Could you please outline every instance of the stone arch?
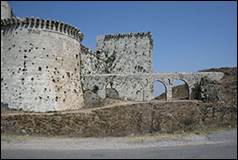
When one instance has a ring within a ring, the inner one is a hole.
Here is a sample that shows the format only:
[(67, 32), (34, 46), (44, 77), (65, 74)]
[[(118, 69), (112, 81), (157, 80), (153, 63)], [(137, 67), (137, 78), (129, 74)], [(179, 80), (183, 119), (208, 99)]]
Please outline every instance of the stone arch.
[(113, 81), (108, 81), (110, 82), (106, 83), (105, 88), (105, 98), (108, 98), (119, 99), (119, 93), (116, 89), (112, 87), (113, 83)]
[[(186, 79), (180, 78), (174, 78), (172, 81), (173, 86), (172, 91), (172, 99), (188, 99), (186, 100), (190, 99), (190, 89), (189, 84)], [(175, 82), (176, 81), (180, 81), (184, 82), (184, 85), (186, 86), (181, 85), (177, 85), (176, 87)], [(175, 93), (176, 92), (178, 93)]]
[[(165, 84), (162, 80), (156, 79), (154, 80), (153, 81), (153, 99), (159, 98), (157, 99), (163, 98), (164, 95), (164, 98), (166, 101), (168, 99), (167, 94), (168, 86), (167, 88), (166, 82)], [(154, 92), (155, 83), (157, 83), (157, 82), (163, 85), (164, 87), (164, 93), (162, 93), (163, 95), (159, 95), (163, 97), (155, 97), (154, 94), (155, 90)]]

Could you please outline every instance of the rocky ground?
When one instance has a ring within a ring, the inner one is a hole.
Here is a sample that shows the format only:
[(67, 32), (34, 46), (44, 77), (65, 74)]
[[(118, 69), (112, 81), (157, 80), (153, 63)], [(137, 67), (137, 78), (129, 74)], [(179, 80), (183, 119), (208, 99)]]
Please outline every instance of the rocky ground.
[(116, 105), (109, 107), (94, 109), (88, 109), (79, 111), (47, 113), (15, 113), (1, 114), (1, 133), (9, 134), (32, 135), (45, 135), (49, 136), (62, 135), (85, 137), (125, 136), (130, 135), (135, 135), (158, 132), (159, 133), (169, 133), (189, 131), (198, 129), (199, 130), (205, 130), (210, 127), (236, 127), (237, 113), (233, 108), (227, 107), (223, 107), (223, 105), (218, 103), (215, 105), (212, 103), (203, 103), (196, 101), (180, 101), (166, 102), (155, 101), (148, 103), (137, 103)]

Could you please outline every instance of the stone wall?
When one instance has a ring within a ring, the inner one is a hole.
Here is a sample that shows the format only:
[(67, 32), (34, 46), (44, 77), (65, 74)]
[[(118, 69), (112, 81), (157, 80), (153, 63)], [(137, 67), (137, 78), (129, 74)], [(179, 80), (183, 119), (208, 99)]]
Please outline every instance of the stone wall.
[(115, 97), (116, 95), (120, 99), (125, 100), (142, 101), (150, 99), (152, 91), (151, 77), (147, 77), (147, 75), (142, 74), (147, 74), (152, 72), (152, 50), (153, 46), (152, 41), (152, 37), (150, 32), (145, 33), (141, 33), (136, 33), (120, 34), (100, 36), (97, 37), (97, 45), (96, 52), (91, 52), (87, 47), (82, 46), (82, 60), (83, 86), (84, 93), (88, 96), (84, 98), (92, 101), (98, 100), (106, 97), (106, 95)]
[(81, 52), (82, 50), (81, 57), (81, 69), (82, 75), (93, 74), (97, 74), (104, 73), (105, 71), (105, 61), (103, 60), (98, 59), (98, 56), (97, 58), (96, 53), (91, 50), (83, 45), (81, 45)]
[(1, 49), (1, 102), (8, 104), (9, 108), (21, 109), (29, 111), (37, 111), (42, 112), (51, 111), (55, 111), (81, 108), (84, 105), (83, 100), (80, 73), (80, 60), (81, 56), (80, 43), (83, 37), (79, 30), (66, 24), (60, 22), (40, 19), (36, 18), (14, 18), (10, 19), (5, 19), (1, 21), (1, 39), (4, 43)]
[(150, 32), (145, 33), (136, 33), (120, 34), (100, 36), (97, 37), (97, 47), (95, 52), (82, 45), (82, 73), (86, 75), (87, 74), (125, 74), (148, 73), (152, 73), (152, 37)]
[(152, 36), (150, 32), (145, 32), (147, 33), (141, 32), (143, 33), (138, 33), (120, 34), (110, 35), (98, 36), (97, 39), (97, 45), (96, 49), (97, 51), (96, 56), (97, 54), (98, 59), (105, 61), (106, 64), (105, 69), (105, 73), (116, 74), (122, 74), (145, 73), (151, 73), (152, 71), (152, 51), (153, 45), (152, 40)]
[(165, 87), (166, 93), (166, 97), (168, 101), (172, 100), (172, 88), (176, 85), (174, 80), (182, 80), (186, 83), (188, 87), (189, 99), (194, 99), (193, 94), (194, 89), (196, 84), (200, 82), (203, 77), (206, 77), (212, 80), (219, 81), (223, 77), (223, 73), (218, 72), (186, 73), (180, 72), (175, 73), (170, 73), (136, 74), (104, 74), (84, 75), (83, 79), (84, 83), (83, 88), (84, 91), (90, 90), (94, 93), (93, 96), (97, 95), (103, 99), (106, 97), (106, 93), (107, 89), (114, 89), (118, 92), (119, 98), (123, 100), (142, 101), (149, 101), (155, 98), (153, 95), (153, 82), (160, 81)]
[(92, 91), (96, 94), (102, 99), (106, 98), (106, 93), (112, 89), (116, 91), (118, 93), (119, 99), (125, 100), (140, 101), (145, 101), (151, 99), (152, 88), (151, 84), (151, 76), (144, 74), (130, 74), (126, 75), (120, 74), (96, 74), (92, 75), (85, 75), (83, 78), (84, 83), (83, 88), (84, 91), (88, 91), (88, 90)]

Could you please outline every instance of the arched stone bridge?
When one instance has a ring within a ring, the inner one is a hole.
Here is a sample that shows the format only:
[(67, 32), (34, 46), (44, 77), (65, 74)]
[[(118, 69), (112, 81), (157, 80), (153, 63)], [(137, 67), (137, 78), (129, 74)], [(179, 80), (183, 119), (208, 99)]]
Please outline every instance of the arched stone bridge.
[(196, 83), (199, 83), (202, 77), (207, 77), (213, 80), (219, 81), (223, 76), (223, 73), (219, 72), (202, 72), (192, 73), (176, 72), (174, 73), (164, 73), (142, 74), (123, 74), (125, 75), (119, 74), (89, 74), (83, 76), (83, 90), (85, 91), (89, 90), (93, 91), (100, 97), (104, 99), (106, 96), (106, 88), (109, 86), (117, 91), (119, 95), (118, 95), (120, 99), (126, 100), (141, 101), (149, 101), (154, 99), (153, 94), (153, 82), (160, 81), (165, 87), (167, 100), (169, 101), (172, 100), (172, 87), (175, 86), (174, 81), (177, 80), (183, 80), (188, 87), (189, 99), (192, 99), (191, 94), (194, 87)]

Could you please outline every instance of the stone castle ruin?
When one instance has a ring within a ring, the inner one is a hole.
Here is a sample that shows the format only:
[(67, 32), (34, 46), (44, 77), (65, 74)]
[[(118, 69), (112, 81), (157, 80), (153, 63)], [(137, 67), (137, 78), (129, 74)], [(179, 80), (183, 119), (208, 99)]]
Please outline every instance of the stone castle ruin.
[(213, 80), (218, 80), (223, 77), (223, 73), (215, 72), (181, 73), (152, 73), (152, 56), (153, 42), (151, 32), (107, 35), (98, 36), (96, 51), (94, 52), (82, 44), (84, 35), (79, 29), (68, 24), (54, 20), (43, 19), (31, 17), (21, 18), (13, 16), (10, 6), (7, 2), (1, 0), (1, 103), (8, 104), (9, 108), (40, 112), (71, 110), (83, 108), (89, 103), (95, 103), (108, 97), (116, 98), (122, 100), (129, 101), (149, 101), (153, 99), (153, 82), (158, 81), (163, 83), (166, 89), (166, 98), (169, 102), (172, 98), (172, 90), (174, 80), (178, 79), (184, 81), (188, 87), (189, 99), (194, 99), (192, 92), (196, 84), (200, 82), (203, 77), (207, 77)]

